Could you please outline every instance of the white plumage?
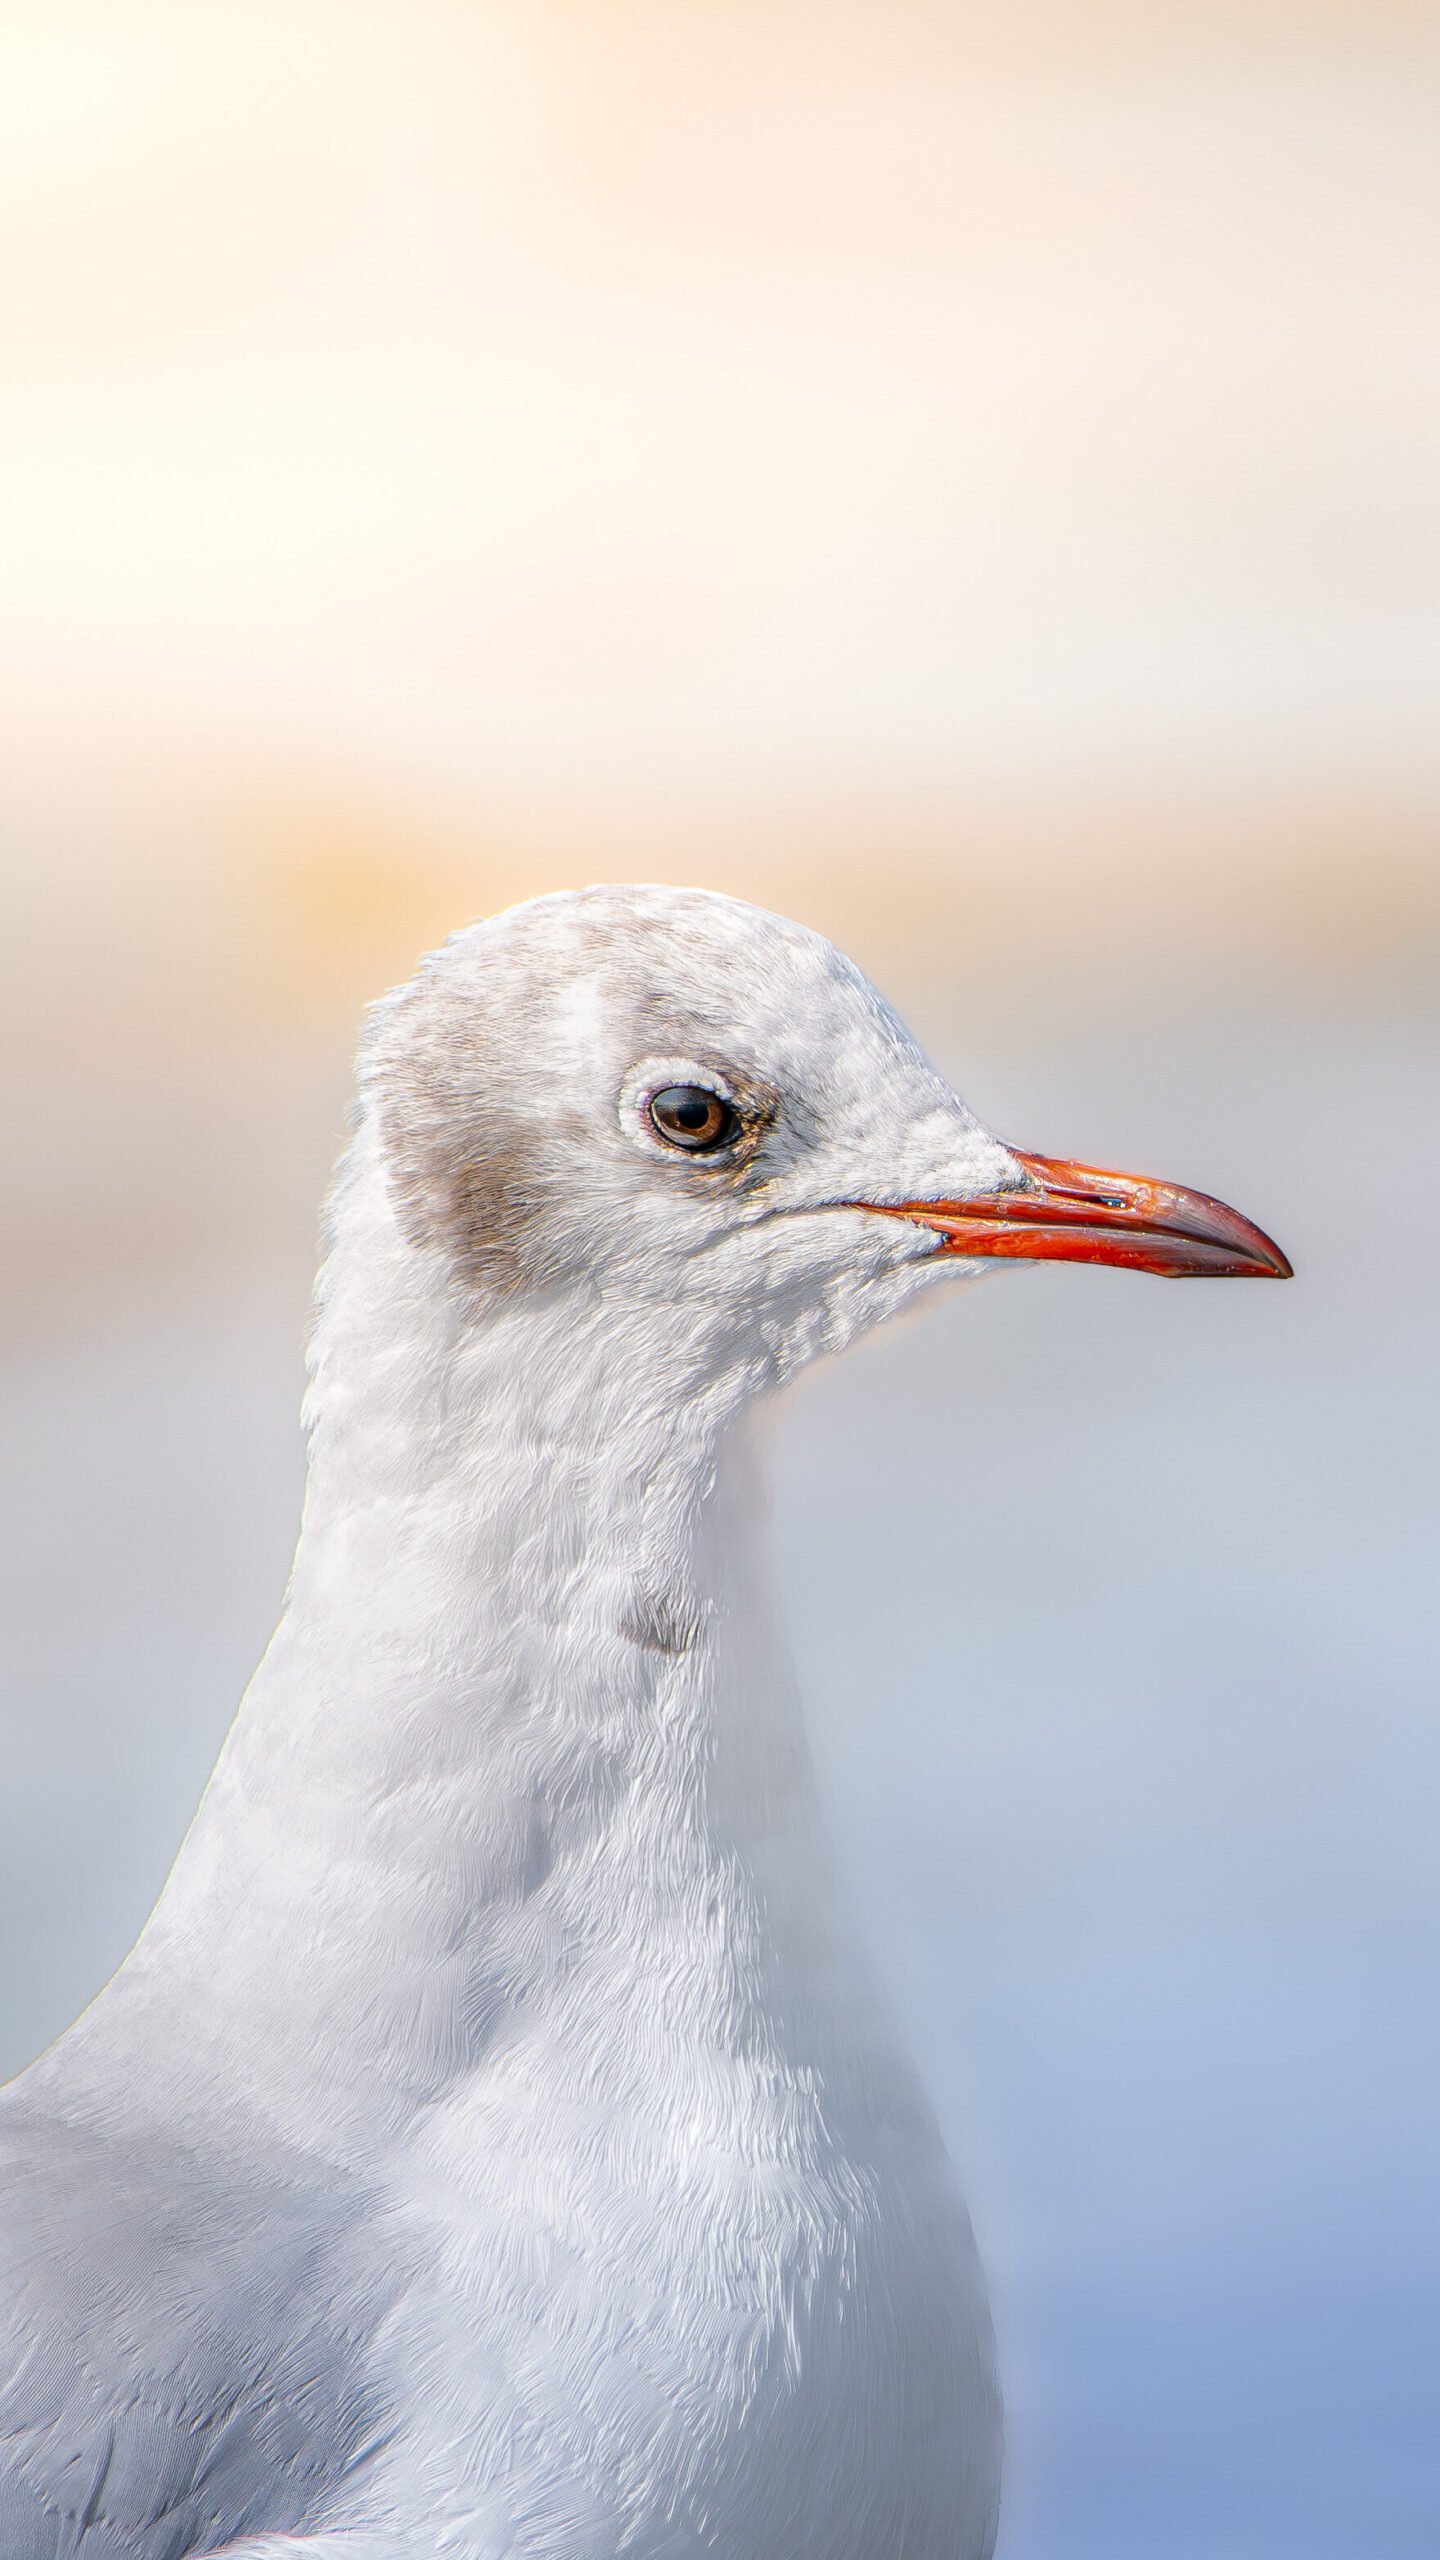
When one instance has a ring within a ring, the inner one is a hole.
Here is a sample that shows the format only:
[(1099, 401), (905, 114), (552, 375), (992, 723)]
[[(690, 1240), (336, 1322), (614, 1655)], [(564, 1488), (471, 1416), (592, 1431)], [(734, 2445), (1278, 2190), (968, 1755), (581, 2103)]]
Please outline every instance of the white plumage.
[[(376, 1015), (363, 1052), (359, 1119), (334, 1192), (312, 1352), (310, 1484), (288, 1603), (162, 1899), (129, 1962), (72, 2031), (0, 2099), (0, 2547), (7, 2560), (302, 2560), (987, 2560), (995, 2532), (1000, 2428), (988, 2320), (968, 2227), (931, 2116), (838, 1914), (770, 1582), (751, 1408), (795, 1371), (996, 1250), (1138, 1259), (1104, 1233), (1158, 1234), (1121, 1195), (1051, 1190), (1047, 1170), (980, 1128), (850, 963), (800, 928), (701, 892), (608, 889), (535, 902), (457, 938)], [(1171, 1268), (1263, 1268), (1232, 1215), (1172, 1192)]]

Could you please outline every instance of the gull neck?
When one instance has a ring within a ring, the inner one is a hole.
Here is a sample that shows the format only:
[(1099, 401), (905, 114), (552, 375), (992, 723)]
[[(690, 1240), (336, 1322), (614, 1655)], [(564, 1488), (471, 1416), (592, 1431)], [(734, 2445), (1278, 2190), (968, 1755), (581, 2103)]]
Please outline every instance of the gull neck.
[[(171, 1881), (128, 1970), (130, 1992), (186, 2012), (185, 2068), (198, 2077), (225, 2067), (226, 2039), (244, 2013), (267, 2055), (267, 2103), (293, 2128), (383, 2115), (399, 2125), (552, 2003), (587, 1965), (601, 2001), (646, 1939), (673, 1946), (673, 2031), (691, 2009), (749, 2036), (769, 1965), (767, 1930), (804, 1907), (807, 1937), (828, 1908), (807, 1757), (770, 1591), (760, 1464), (745, 1410), (765, 1363), (720, 1363), (702, 1327), (660, 1329), (651, 1355), (601, 1301), (546, 1297), (477, 1319), (396, 1236), (372, 1190), (351, 1183), (322, 1287), (309, 1404), (313, 1463), (286, 1613), (243, 1705)], [(735, 1982), (735, 1945), (749, 1947), (747, 1983)], [(726, 1904), (724, 1928), (695, 1916)]]

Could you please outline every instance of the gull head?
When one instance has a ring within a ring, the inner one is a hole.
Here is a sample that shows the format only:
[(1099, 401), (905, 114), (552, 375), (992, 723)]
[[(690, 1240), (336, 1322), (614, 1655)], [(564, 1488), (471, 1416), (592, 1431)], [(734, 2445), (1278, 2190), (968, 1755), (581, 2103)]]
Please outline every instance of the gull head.
[(1002, 1142), (964, 1105), (860, 971), (821, 936), (759, 909), (698, 889), (605, 886), (532, 900), (459, 934), (377, 1010), (363, 1064), (364, 1091), (403, 1248), (439, 1277), (463, 1322), (487, 1323), (539, 1302), (590, 1327), (602, 1315), (641, 1366), (671, 1340), (783, 1375), (817, 1352), (841, 1347), (941, 1279), (975, 1275), (994, 1259), (1090, 1261), (1172, 1275), (1286, 1276), (1289, 1264), (1258, 1228), (1215, 1201), (1173, 1185), (1044, 1158)]

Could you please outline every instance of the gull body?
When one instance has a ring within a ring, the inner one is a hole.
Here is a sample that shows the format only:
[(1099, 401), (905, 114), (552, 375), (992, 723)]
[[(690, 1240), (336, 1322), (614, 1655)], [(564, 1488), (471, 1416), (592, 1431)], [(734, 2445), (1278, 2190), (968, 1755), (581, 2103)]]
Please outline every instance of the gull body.
[[(1006, 1147), (967, 1112), (852, 964), (803, 929), (700, 891), (604, 889), (533, 902), (458, 937), (371, 1020), (354, 1135), (334, 1188), (312, 1345), (308, 1495), (287, 1605), (161, 1900), (128, 1962), (72, 2030), (0, 2098), (0, 2552), (14, 2560), (642, 2560), (987, 2560), (996, 2532), (1000, 2426), (990, 2326), (969, 2227), (934, 2121), (838, 1907), (769, 1568), (755, 1410), (795, 1371), (998, 1251), (1136, 1260), (1156, 1215)], [(1284, 1268), (1233, 1214), (1170, 1192), (1169, 1268)]]

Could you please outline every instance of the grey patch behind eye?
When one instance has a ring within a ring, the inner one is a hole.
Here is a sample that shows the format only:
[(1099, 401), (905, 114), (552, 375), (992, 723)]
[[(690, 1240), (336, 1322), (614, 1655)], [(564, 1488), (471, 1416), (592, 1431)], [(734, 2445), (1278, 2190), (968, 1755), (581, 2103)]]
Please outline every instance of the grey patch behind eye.
[(621, 1619), (619, 1632), (628, 1640), (645, 1649), (674, 1657), (682, 1656), (692, 1648), (702, 1632), (703, 1616), (693, 1602), (679, 1601), (666, 1594), (635, 1592)]
[(524, 1285), (532, 1277), (537, 1234), (550, 1187), (544, 1149), (532, 1123), (497, 1097), (498, 1074), (487, 1073), (487, 1050), (513, 1042), (524, 1027), (511, 1012), (501, 1036), (472, 992), (421, 983), (396, 1006), (379, 1098), (380, 1123), (389, 1180), (402, 1226), (411, 1243), (444, 1249), (463, 1282), (500, 1294)]

